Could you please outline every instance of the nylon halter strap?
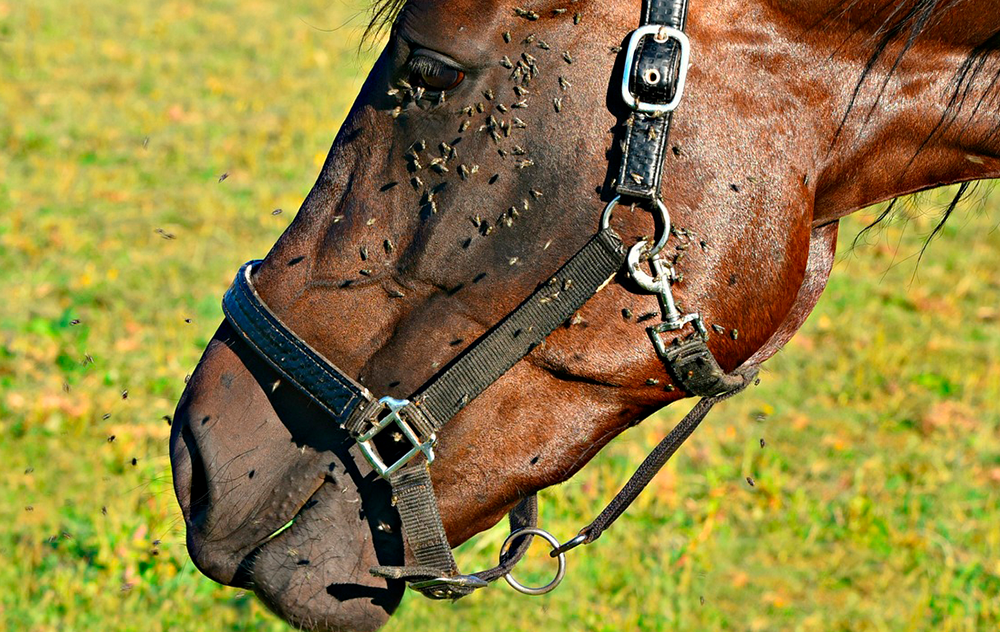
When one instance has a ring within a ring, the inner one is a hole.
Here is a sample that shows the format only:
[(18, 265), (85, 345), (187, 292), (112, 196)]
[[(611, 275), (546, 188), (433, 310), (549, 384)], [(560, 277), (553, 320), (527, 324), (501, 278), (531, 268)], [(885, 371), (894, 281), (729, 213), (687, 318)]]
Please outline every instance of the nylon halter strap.
[[(252, 274), (259, 261), (245, 263), (222, 300), (226, 318), (245, 341), (282, 376), (306, 394), (357, 441), (360, 450), (376, 472), (391, 483), (394, 503), (400, 513), (403, 534), (417, 562), (411, 566), (371, 568), (373, 575), (404, 580), (426, 596), (437, 599), (462, 597), (504, 575), (514, 585), (509, 572), (526, 550), (532, 535), (545, 533), (534, 528), (538, 510), (534, 495), (525, 498), (510, 514), (512, 532), (497, 567), (471, 576), (459, 573), (438, 510), (429, 472), (437, 431), (586, 303), (624, 267), (641, 288), (659, 297), (663, 321), (647, 329), (655, 347), (678, 386), (691, 394), (705, 397), (648, 458), (603, 513), (570, 542), (553, 548), (564, 569), (563, 551), (597, 538), (627, 507), (716, 402), (744, 388), (753, 375), (748, 371), (727, 376), (704, 343), (708, 335), (698, 314), (681, 314), (673, 300), (671, 286), (678, 278), (659, 254), (671, 234), (669, 214), (658, 193), (672, 112), (682, 95), (690, 48), (684, 32), (687, 0), (647, 0), (640, 27), (629, 37), (621, 97), (631, 109), (616, 188), (618, 195), (606, 208), (599, 231), (550, 278), (501, 321), (477, 339), (408, 399), (378, 398), (298, 337), (269, 309), (253, 287)], [(610, 226), (610, 214), (622, 197), (651, 202), (660, 213), (660, 238), (653, 244), (642, 240), (627, 250)], [(694, 333), (667, 346), (660, 334), (681, 329), (691, 323)], [(649, 264), (652, 274), (645, 273), (641, 266)]]

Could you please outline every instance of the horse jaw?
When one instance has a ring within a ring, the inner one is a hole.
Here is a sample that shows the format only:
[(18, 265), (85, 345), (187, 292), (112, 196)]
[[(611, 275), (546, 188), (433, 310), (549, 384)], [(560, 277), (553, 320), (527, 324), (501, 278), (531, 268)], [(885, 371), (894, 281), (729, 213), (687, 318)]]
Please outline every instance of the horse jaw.
[(199, 571), (221, 584), (253, 589), (259, 598), (281, 618), (303, 630), (366, 631), (381, 628), (400, 602), (404, 584), (370, 576), (369, 568), (379, 564), (402, 564), (403, 552), (396, 513), (391, 507), (389, 489), (358, 455), (347, 435), (320, 416), (297, 391), (286, 385), (223, 325), (207, 348), (178, 405), (170, 445), (175, 490), (185, 518), (188, 550)]

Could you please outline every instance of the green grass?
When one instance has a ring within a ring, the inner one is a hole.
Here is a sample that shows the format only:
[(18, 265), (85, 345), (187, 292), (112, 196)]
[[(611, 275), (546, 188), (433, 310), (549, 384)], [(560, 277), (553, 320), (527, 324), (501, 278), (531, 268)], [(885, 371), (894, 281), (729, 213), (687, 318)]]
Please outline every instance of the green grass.
[[(0, 0), (0, 465), (0, 630), (286, 630), (248, 594), (216, 585), (199, 575), (185, 555), (182, 524), (170, 485), (165, 420), (221, 315), (218, 300), (240, 262), (267, 252), (309, 189), (373, 55), (356, 53), (359, 20), (341, 29), (360, 6), (326, 1)], [(796, 339), (768, 365), (760, 386), (720, 408), (622, 520), (595, 545), (573, 553), (565, 585), (548, 597), (527, 599), (498, 586), (452, 606), (408, 595), (387, 630), (983, 630), (1000, 626), (1000, 270), (1000, 196), (961, 211), (931, 248), (914, 276), (914, 259), (941, 200), (933, 194), (854, 251), (849, 240), (872, 214), (847, 220), (837, 267), (823, 300)], [(594, 515), (683, 410), (657, 415), (618, 440), (571, 482), (542, 494), (544, 527), (567, 537)], [(465, 569), (488, 565), (505, 535), (499, 527), (461, 548), (457, 556)], [(530, 559), (524, 577), (539, 579), (549, 570), (541, 556)]]

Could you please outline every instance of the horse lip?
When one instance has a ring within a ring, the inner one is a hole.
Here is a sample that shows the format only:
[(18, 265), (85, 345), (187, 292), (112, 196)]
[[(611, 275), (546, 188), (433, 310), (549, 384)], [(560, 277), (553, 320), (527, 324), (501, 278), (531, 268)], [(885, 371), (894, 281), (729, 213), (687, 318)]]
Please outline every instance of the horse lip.
[[(187, 528), (187, 547), (192, 560), (203, 574), (222, 584), (238, 585), (248, 560), (263, 543), (281, 527), (300, 512), (324, 481), (323, 471), (307, 457), (301, 464), (278, 473), (282, 495), (265, 485), (251, 488), (249, 494), (240, 492), (240, 485), (227, 470), (249, 453), (238, 437), (228, 438), (225, 428), (213, 427), (237, 390), (242, 397), (246, 391), (237, 384), (232, 394), (226, 382), (234, 372), (234, 360), (246, 366), (227, 342), (227, 328), (223, 324), (189, 381), (175, 411), (170, 447), (175, 490)], [(243, 444), (252, 439), (252, 435), (243, 435)], [(250, 462), (245, 468), (261, 467)], [(280, 454), (289, 455), (287, 447)], [(299, 458), (299, 449), (292, 448)]]
[[(249, 576), (253, 565), (252, 561), (262, 547), (279, 537), (298, 517), (325, 481), (321, 475), (314, 478), (314, 484), (304, 490), (293, 504), (271, 501), (254, 513), (263, 521), (281, 526), (264, 530), (263, 534), (245, 543), (241, 541), (246, 534), (246, 524), (239, 524), (229, 533), (213, 533), (218, 527), (212, 520), (219, 513), (212, 508), (190, 503), (183, 507), (187, 529), (187, 547), (192, 560), (201, 572), (218, 583), (243, 588), (248, 587), (252, 582)], [(193, 470), (204, 469), (204, 464), (195, 466), (201, 459), (196, 440), (184, 444), (189, 451)]]

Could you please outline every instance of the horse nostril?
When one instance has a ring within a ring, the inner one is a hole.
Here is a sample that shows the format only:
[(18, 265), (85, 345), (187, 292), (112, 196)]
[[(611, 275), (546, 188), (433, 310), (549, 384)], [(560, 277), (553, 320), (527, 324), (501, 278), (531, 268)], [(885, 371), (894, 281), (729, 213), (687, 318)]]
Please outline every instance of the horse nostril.
[[(207, 477), (205, 467), (189, 424), (185, 424), (180, 432), (182, 440), (188, 452), (188, 483), (187, 508), (182, 501), (182, 509), (186, 515), (189, 523), (193, 525), (205, 519), (209, 506), (209, 494)], [(181, 483), (181, 476), (177, 480)]]

